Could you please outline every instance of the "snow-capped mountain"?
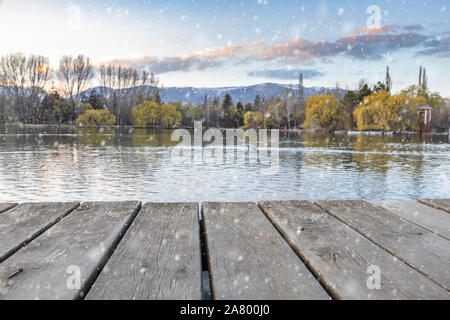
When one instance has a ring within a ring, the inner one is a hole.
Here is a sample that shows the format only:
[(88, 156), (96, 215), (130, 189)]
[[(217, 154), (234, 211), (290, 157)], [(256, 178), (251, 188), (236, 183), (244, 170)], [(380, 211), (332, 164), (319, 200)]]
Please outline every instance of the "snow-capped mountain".
[[(163, 101), (169, 102), (176, 101), (182, 101), (183, 103), (202, 104), (206, 95), (209, 97), (218, 97), (222, 99), (226, 93), (230, 94), (234, 103), (240, 101), (243, 103), (253, 102), (258, 94), (261, 98), (265, 97), (278, 96), (282, 95), (283, 91), (287, 88), (293, 89), (297, 95), (298, 85), (290, 85), (271, 83), (264, 83), (255, 85), (247, 86), (229, 87), (207, 88), (181, 87), (166, 87), (161, 89), (160, 93)], [(322, 91), (327, 91), (334, 92), (337, 88), (313, 87), (309, 88), (305, 87), (304, 92), (306, 98), (317, 94)], [(99, 93), (100, 89), (99, 86), (86, 91), (85, 94), (88, 95), (93, 90)], [(342, 89), (337, 89), (344, 93), (346, 92)]]

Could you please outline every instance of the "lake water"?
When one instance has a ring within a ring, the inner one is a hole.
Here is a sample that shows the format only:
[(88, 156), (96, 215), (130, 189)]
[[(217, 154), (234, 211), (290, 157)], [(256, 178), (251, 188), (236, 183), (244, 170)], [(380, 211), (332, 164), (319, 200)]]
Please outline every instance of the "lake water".
[(279, 155), (276, 172), (263, 174), (263, 169), (269, 164), (256, 161), (219, 161), (206, 157), (197, 161), (190, 158), (174, 162), (173, 153), (175, 142), (171, 141), (172, 130), (130, 129), (85, 129), (77, 128), (0, 126), (0, 201), (57, 201), (88, 200), (109, 201), (115, 200), (170, 201), (243, 201), (305, 199), (379, 199), (450, 198), (450, 145), (448, 136), (419, 136), (318, 135), (303, 133), (280, 134)]

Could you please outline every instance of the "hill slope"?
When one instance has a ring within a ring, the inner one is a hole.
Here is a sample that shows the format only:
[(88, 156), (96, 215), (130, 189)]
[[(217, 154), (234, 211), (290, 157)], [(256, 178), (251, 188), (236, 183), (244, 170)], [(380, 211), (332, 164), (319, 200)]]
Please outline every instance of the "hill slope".
[[(184, 103), (201, 104), (204, 100), (205, 94), (209, 97), (218, 97), (223, 98), (226, 93), (230, 94), (234, 103), (241, 101), (242, 103), (253, 102), (258, 94), (261, 98), (275, 96), (280, 96), (286, 88), (291, 88), (297, 93), (297, 85), (287, 85), (272, 83), (264, 83), (262, 84), (248, 86), (230, 87), (208, 88), (180, 87), (167, 87), (161, 89), (161, 94), (163, 101), (181, 101)], [(332, 88), (316, 87), (308, 88), (304, 87), (305, 98), (318, 94), (321, 90), (328, 90), (333, 93), (336, 89)], [(92, 90), (99, 91), (101, 87), (96, 87), (88, 90), (84, 93), (89, 94)], [(345, 92), (342, 88), (338, 90)]]

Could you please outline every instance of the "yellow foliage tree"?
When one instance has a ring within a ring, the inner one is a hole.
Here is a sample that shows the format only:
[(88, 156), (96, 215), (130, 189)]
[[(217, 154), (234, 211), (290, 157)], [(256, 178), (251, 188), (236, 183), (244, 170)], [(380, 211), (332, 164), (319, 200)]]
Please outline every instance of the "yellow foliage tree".
[(422, 97), (412, 97), (405, 94), (391, 95), (389, 92), (381, 91), (366, 97), (363, 100), (354, 111), (354, 116), (356, 120), (358, 130), (362, 131), (365, 130), (402, 131), (409, 130), (417, 130), (417, 109), (422, 105), (426, 105), (426, 99)]
[(257, 129), (265, 127), (264, 126), (264, 119), (262, 113), (258, 111), (256, 112), (249, 111), (244, 114), (244, 124), (243, 128), (253, 128)]
[(142, 127), (151, 126), (155, 126), (158, 124), (160, 117), (160, 108), (156, 102), (150, 101), (145, 101), (137, 106), (132, 108), (132, 114), (133, 122), (134, 126)]
[(150, 101), (144, 101), (143, 103), (137, 106), (132, 108), (133, 124), (138, 127), (156, 126), (160, 125), (167, 128), (173, 127), (176, 123), (177, 124), (181, 123), (182, 116), (175, 106), (169, 104), (165, 104), (160, 107), (156, 102)]
[(80, 115), (76, 123), (77, 125), (84, 126), (110, 126), (116, 124), (116, 117), (107, 110), (101, 109), (97, 110), (89, 109), (84, 112), (84, 113)]
[(343, 106), (339, 102), (334, 96), (330, 95), (325, 95), (321, 96), (313, 96), (307, 99), (305, 103), (306, 107), (306, 116), (304, 124), (304, 128), (316, 129), (335, 130), (339, 128), (341, 124), (345, 117), (344, 110)]
[(166, 128), (170, 128), (177, 124), (181, 123), (182, 117), (181, 113), (173, 106), (169, 104), (164, 104), (159, 108), (161, 108), (160, 113), (160, 117), (161, 125)]

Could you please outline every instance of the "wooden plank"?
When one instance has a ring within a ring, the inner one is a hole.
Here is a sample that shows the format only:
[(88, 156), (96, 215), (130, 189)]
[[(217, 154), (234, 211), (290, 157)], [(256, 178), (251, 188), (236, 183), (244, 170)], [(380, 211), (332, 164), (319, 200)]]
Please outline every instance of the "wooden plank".
[(450, 241), (450, 215), (444, 212), (422, 204), (416, 201), (369, 201), (369, 203), (384, 209), (434, 233)]
[(137, 300), (175, 300), (200, 300), (202, 296), (201, 290), (201, 264), (200, 241), (198, 214), (198, 205), (194, 203), (147, 203), (142, 209), (94, 284), (86, 298), (90, 300), (116, 300), (120, 299)]
[(350, 226), (370, 240), (386, 250), (393, 255), (417, 270), (448, 291), (450, 287), (450, 242), (420, 227), (382, 209), (375, 207), (365, 201), (357, 200), (352, 201), (317, 201), (317, 203), (329, 213)]
[(7, 210), (11, 209), (17, 205), (17, 203), (0, 203), (0, 214), (7, 211)]
[(235, 299), (239, 300), (248, 299), (330, 299), (330, 297), (288, 244), (264, 215), (255, 203), (203, 203), (202, 212), (206, 235), (206, 240), (211, 279), (213, 299)]
[(417, 200), (420, 202), (424, 204), (435, 208), (441, 210), (445, 211), (448, 213), (450, 213), (450, 199), (426, 199), (422, 200)]
[(140, 207), (140, 202), (91, 202), (78, 207), (75, 211), (7, 260), (0, 264), (0, 299), (76, 299), (83, 296), (99, 273), (134, 217)]
[(0, 262), (4, 261), (22, 247), (26, 245), (56, 223), (62, 218), (71, 212), (80, 204), (76, 202), (68, 203), (25, 203), (15, 207), (5, 212), (0, 215)]
[[(445, 290), (370, 241), (347, 225), (336, 219), (317, 206), (307, 201), (278, 201), (276, 202), (259, 202), (260, 207), (308, 266), (316, 275), (334, 297), (340, 299), (450, 299), (450, 294)], [(376, 266), (380, 269), (381, 280), (379, 289), (369, 289), (367, 282), (370, 275), (367, 271), (372, 266)]]

